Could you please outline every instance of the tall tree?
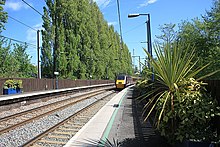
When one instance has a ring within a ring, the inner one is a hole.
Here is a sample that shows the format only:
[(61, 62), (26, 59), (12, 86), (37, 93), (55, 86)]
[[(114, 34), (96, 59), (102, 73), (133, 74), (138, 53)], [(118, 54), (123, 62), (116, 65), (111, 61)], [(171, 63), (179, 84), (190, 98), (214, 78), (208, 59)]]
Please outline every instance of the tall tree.
[(160, 27), (159, 29), (161, 30), (162, 34), (158, 36), (156, 36), (158, 40), (159, 39), (163, 41), (161, 42), (170, 43), (171, 43), (176, 40), (177, 33), (174, 29), (176, 25), (171, 23), (169, 24), (165, 24), (161, 26)]
[[(219, 33), (220, 35), (220, 26), (219, 28), (220, 22), (220, 16), (219, 18), (220, 10), (220, 4), (219, 0), (215, 1), (214, 5), (210, 12), (208, 12), (205, 16), (204, 15), (202, 20), (201, 20), (197, 18), (192, 21), (193, 22), (185, 21), (180, 25), (180, 30), (178, 34), (178, 37), (180, 41), (195, 46), (196, 57), (195, 60), (199, 59), (199, 61), (196, 67), (204, 65), (208, 63), (212, 64), (197, 76), (205, 75), (211, 71), (215, 71), (219, 69), (220, 65), (220, 49), (219, 45), (220, 39)], [(220, 78), (220, 74), (218, 73), (216, 74), (211, 76), (210, 79), (218, 79)]]
[(5, 12), (2, 6), (3, 5), (5, 4), (5, 1), (0, 1), (0, 34), (4, 28), (4, 24), (7, 22), (7, 18), (8, 18), (7, 12)]
[(33, 67), (35, 66), (31, 64), (31, 56), (26, 53), (26, 50), (28, 46), (26, 44), (24, 45), (14, 44), (14, 49), (12, 53), (12, 55), (14, 59), (15, 60), (13, 64), (18, 68), (16, 72), (16, 77), (22, 77), (26, 78), (35, 76), (36, 72), (36, 67)]
[[(6, 39), (2, 36), (1, 35), (0, 43), (0, 76), (3, 77), (32, 77), (35, 73), (36, 75), (36, 69), (31, 63), (31, 57), (26, 53), (27, 45), (15, 44), (12, 45), (10, 40)], [(6, 4), (5, 3), (5, 1), (0, 1), (0, 34), (1, 34), (3, 29), (4, 29), (4, 25), (7, 21), (7, 14), (8, 13), (4, 12), (2, 5)]]
[(112, 70), (118, 69), (120, 63), (121, 66), (123, 62), (122, 70), (127, 72), (128, 67), (127, 62), (128, 61), (127, 56), (128, 49), (126, 48), (124, 59), (119, 63), (118, 57), (119, 50), (120, 46), (120, 38), (118, 34), (114, 30), (113, 26), (108, 26), (107, 22), (105, 21), (103, 16), (97, 5), (94, 1), (90, 0), (71, 0), (67, 1), (61, 0), (46, 0), (47, 4), (47, 8), (45, 8), (44, 16), (43, 18), (45, 31), (43, 35), (43, 45), (42, 54), (44, 61), (42, 64), (46, 63), (46, 65), (42, 65), (45, 69), (45, 74), (48, 70), (52, 71), (51, 67), (58, 70), (60, 73), (59, 78), (69, 78), (73, 79), (78, 78), (84, 78), (103, 79), (109, 76), (113, 79), (115, 71), (113, 73)]
[[(46, 7), (44, 7), (44, 15), (42, 19), (43, 19), (43, 26), (44, 30), (42, 30), (42, 44), (41, 55), (42, 53), (41, 59), (42, 77), (52, 78), (53, 76), (53, 53), (52, 49), (54, 46), (54, 33), (50, 16), (50, 12), (48, 11)], [(48, 5), (50, 4), (48, 0)]]

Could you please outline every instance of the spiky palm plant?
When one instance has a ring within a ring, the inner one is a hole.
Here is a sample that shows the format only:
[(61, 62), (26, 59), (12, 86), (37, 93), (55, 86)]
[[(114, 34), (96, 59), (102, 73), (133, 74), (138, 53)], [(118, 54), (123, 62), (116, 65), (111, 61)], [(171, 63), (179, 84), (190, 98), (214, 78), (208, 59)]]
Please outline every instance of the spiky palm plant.
[(120, 147), (121, 143), (116, 139), (113, 138), (113, 139), (112, 143), (109, 139), (105, 138), (104, 139), (96, 140), (91, 139), (87, 139), (83, 142), (79, 143), (79, 145), (89, 147)]
[[(155, 78), (154, 82), (150, 84), (148, 83), (145, 87), (154, 87), (145, 94), (139, 97), (139, 99), (144, 100), (149, 99), (144, 108), (144, 114), (146, 114), (145, 121), (147, 120), (152, 112), (156, 107), (156, 112), (155, 125), (159, 130), (160, 124), (162, 119), (166, 119), (167, 125), (170, 125), (170, 130), (174, 135), (176, 118), (175, 110), (178, 104), (174, 104), (178, 101), (181, 101), (183, 98), (181, 87), (185, 87), (181, 84), (186, 80), (195, 77), (198, 73), (209, 65), (209, 64), (199, 68), (195, 68), (197, 62), (192, 62), (194, 58), (194, 47), (188, 45), (188, 46), (181, 44), (173, 43), (175, 44), (167, 44), (163, 46), (155, 45), (154, 47), (157, 58), (157, 60), (153, 59), (149, 53), (145, 50), (146, 53), (150, 59), (150, 64), (154, 69), (154, 74), (153, 72)], [(200, 80), (217, 72), (216, 70), (215, 72), (209, 74), (202, 77), (197, 78), (196, 80)], [(164, 118), (165, 112), (169, 112), (169, 118)], [(168, 119), (171, 120), (172, 121), (168, 121)], [(145, 82), (147, 81), (142, 81)]]

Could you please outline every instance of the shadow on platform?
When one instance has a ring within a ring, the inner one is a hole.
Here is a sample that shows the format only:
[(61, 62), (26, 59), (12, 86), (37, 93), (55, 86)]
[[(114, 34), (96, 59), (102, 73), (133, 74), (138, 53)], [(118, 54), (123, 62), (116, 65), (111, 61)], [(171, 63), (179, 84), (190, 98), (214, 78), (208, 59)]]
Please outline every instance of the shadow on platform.
[(135, 91), (134, 91), (132, 96), (128, 96), (128, 99), (132, 99), (132, 112), (133, 122), (134, 126), (135, 138), (127, 138), (120, 142), (122, 147), (171, 147), (161, 136), (155, 133), (155, 131), (149, 121), (145, 122), (143, 121), (142, 112), (143, 105), (139, 104), (138, 103), (136, 99), (135, 100), (136, 95)]

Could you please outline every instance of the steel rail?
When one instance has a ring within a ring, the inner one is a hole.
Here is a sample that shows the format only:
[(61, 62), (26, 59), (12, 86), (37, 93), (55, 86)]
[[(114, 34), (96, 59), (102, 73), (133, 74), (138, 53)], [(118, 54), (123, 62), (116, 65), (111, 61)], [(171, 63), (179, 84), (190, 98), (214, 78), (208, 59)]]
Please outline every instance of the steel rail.
[[(94, 96), (97, 95), (98, 95), (104, 91), (106, 90), (97, 90), (99, 91), (92, 92), (78, 96), (75, 97), (79, 99), (77, 100), (70, 98), (67, 100), (66, 100), (55, 102), (57, 104), (50, 104), (43, 106), (32, 109), (24, 112), (18, 113), (18, 115), (16, 115), (16, 114), (10, 117), (3, 119), (0, 120), (0, 124), (5, 125), (1, 128), (0, 129), (0, 134), (2, 134), (9, 131), (14, 129), (18, 127), (28, 123), (45, 116), (57, 111), (64, 109), (67, 107), (68, 107), (84, 100)], [(25, 115), (30, 114), (32, 116), (35, 110), (35, 113), (33, 117), (29, 118), (25, 117)], [(22, 116), (24, 115), (24, 117), (22, 118), (19, 119), (21, 120), (20, 123), (16, 117)], [(54, 106), (57, 108), (52, 108), (54, 109), (47, 111), (48, 107), (52, 107)], [(41, 113), (42, 114), (36, 114), (36, 111), (39, 111), (40, 109)], [(15, 118), (16, 118), (18, 123), (15, 122), (14, 124), (11, 122), (13, 122)], [(64, 104), (61, 106), (58, 105), (63, 103), (67, 103), (68, 104)], [(41, 109), (46, 109), (46, 112), (42, 112), (45, 111)], [(69, 104), (68, 102), (69, 100)], [(11, 119), (12, 121), (10, 121)], [(56, 105), (58, 106), (55, 106)]]
[[(74, 123), (74, 120), (87, 119), (87, 121), (92, 117), (91, 114), (89, 119), (88, 112), (88, 111), (91, 112), (95, 113), (100, 109), (99, 107), (97, 111), (91, 110), (90, 110), (91, 108), (96, 106), (98, 103), (104, 99), (109, 97), (109, 96), (114, 94), (115, 93), (110, 93), (112, 94), (109, 94), (89, 105), (80, 110), (69, 117), (60, 122), (47, 130), (44, 132), (35, 137), (24, 144), (21, 146), (24, 147), (39, 146), (35, 144), (39, 141), (41, 142), (45, 142), (51, 144), (58, 144), (63, 145), (67, 142), (53, 141), (48, 141), (44, 139), (47, 135), (51, 134), (57, 130), (57, 129), (60, 130), (62, 129), (59, 129), (62, 125), (63, 127), (68, 126), (72, 126), (70, 127), (75, 128), (71, 125), (76, 125), (75, 127), (78, 127), (78, 130), (74, 129), (70, 129), (68, 130), (72, 132), (72, 134), (74, 134), (79, 131), (79, 130), (86, 122), (83, 122), (83, 124), (78, 124)], [(66, 137), (58, 137), (58, 135), (54, 135), (54, 137), (61, 138), (65, 139), (64, 138)], [(71, 133), (66, 133), (64, 131), (64, 135), (65, 134), (67, 135)], [(86, 116), (81, 114), (83, 114), (84, 113), (88, 115)], [(71, 124), (71, 122), (72, 120), (73, 124)], [(80, 115), (82, 116), (80, 119)], [(61, 134), (63, 132), (60, 131)], [(67, 139), (69, 140), (68, 136)], [(60, 133), (59, 132), (59, 131), (56, 132)], [(102, 107), (101, 105), (100, 107)], [(94, 113), (93, 115), (95, 115)]]

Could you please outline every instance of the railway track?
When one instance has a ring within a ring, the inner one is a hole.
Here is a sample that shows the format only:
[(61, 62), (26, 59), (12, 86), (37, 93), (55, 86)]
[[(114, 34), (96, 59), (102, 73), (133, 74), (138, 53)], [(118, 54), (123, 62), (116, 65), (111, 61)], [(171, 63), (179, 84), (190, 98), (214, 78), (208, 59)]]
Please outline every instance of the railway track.
[(40, 134), (34, 138), (22, 145), (24, 147), (29, 147), (58, 146), (62, 146), (66, 144), (70, 138), (74, 136), (93, 116), (111, 99), (113, 94), (115, 94), (116, 93), (112, 93), (99, 99), (93, 103), (85, 107), (79, 111), (54, 126), (50, 128), (44, 132)]
[(103, 90), (99, 90), (91, 92), (78, 96), (70, 97), (64, 100), (59, 101), (46, 105), (29, 110), (18, 113), (2, 118), (0, 118), (0, 134), (2, 134), (9, 131), (31, 122), (33, 122), (33, 121), (41, 118), (57, 111), (59, 111), (84, 100), (89, 98), (100, 94), (105, 92), (105, 91), (110, 89), (105, 89), (105, 90), (101, 89)]

